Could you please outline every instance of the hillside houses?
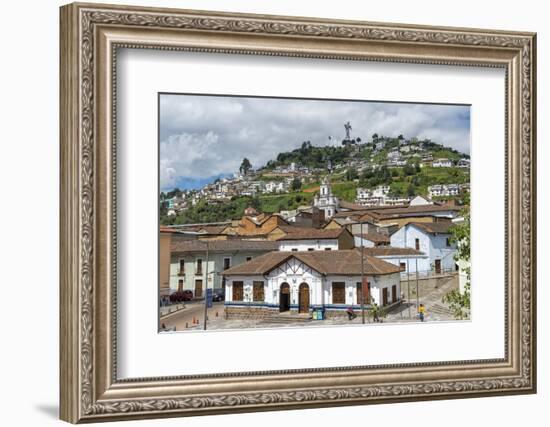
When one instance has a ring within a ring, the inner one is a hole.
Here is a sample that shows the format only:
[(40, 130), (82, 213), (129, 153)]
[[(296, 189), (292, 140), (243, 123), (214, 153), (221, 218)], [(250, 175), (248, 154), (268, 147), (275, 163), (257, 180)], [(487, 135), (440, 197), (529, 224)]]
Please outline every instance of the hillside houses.
[(441, 158), (433, 160), (432, 165), (432, 167), (437, 168), (448, 167), (452, 167), (452, 162), (450, 159), (444, 158)]

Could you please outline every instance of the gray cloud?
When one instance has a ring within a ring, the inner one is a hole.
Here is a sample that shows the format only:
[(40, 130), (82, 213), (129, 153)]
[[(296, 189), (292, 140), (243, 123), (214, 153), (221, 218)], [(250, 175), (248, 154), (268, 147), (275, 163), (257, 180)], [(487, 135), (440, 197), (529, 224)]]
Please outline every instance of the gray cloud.
[(281, 152), (291, 150), (300, 146), (303, 141), (308, 140), (314, 145), (338, 145), (344, 136), (344, 123), (349, 120), (353, 127), (352, 136), (367, 141), (373, 133), (394, 137), (400, 134), (409, 137), (428, 138), (466, 153), (470, 152), (470, 110), (468, 106), (312, 100), (228, 97), (162, 94), (160, 102), (160, 176), (162, 189), (172, 188), (184, 178), (201, 178), (234, 173), (238, 168), (243, 157), (248, 157), (255, 168), (261, 166)]

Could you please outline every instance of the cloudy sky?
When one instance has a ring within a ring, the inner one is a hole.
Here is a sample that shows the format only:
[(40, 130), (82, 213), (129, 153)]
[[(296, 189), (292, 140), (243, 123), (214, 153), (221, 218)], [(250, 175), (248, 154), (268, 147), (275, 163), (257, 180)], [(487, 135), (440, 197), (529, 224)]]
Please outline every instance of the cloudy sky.
[(247, 157), (255, 168), (265, 165), (268, 160), (275, 159), (278, 153), (295, 149), (308, 139), (315, 146), (340, 145), (345, 135), (344, 123), (350, 121), (352, 126), (351, 137), (368, 141), (373, 133), (395, 137), (402, 133), (406, 138), (427, 138), (469, 154), (470, 110), (468, 106), (316, 100), (160, 94), (160, 190), (199, 188), (218, 177), (231, 175), (237, 171), (243, 158)]

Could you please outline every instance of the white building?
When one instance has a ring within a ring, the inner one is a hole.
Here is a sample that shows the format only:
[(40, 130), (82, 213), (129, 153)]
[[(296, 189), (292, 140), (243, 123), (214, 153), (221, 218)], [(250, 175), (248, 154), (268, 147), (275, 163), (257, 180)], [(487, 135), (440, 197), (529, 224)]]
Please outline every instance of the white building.
[(452, 161), (446, 158), (438, 158), (440, 159), (435, 159), (432, 164), (433, 167), (452, 167)]
[[(412, 222), (405, 225), (392, 234), (390, 241), (390, 246), (400, 248), (412, 248), (427, 255), (429, 257), (418, 263), (418, 269), (420, 274), (427, 274), (434, 273), (439, 274), (445, 272), (456, 271), (456, 263), (454, 259), (456, 252), (456, 244), (450, 242), (450, 236), (449, 228), (454, 224), (449, 220), (442, 219), (435, 222)], [(415, 273), (415, 268), (408, 270)]]
[(452, 196), (459, 195), (460, 191), (460, 188), (458, 184), (443, 184), (441, 185), (434, 185), (428, 187), (429, 197), (447, 196)]
[[(327, 317), (344, 315), (349, 306), (359, 309), (363, 300), (369, 309), (370, 303), (387, 306), (400, 302), (400, 267), (368, 255), (364, 255), (363, 271), (361, 267), (361, 254), (358, 249), (350, 250), (299, 252), (272, 252), (226, 270), (222, 273), (226, 280), (225, 314), (229, 318), (269, 317), (279, 312), (309, 313), (315, 309), (324, 309)], [(364, 277), (365, 286), (361, 287), (361, 277)], [(363, 288), (366, 294), (362, 298)]]
[(316, 207), (325, 212), (325, 219), (329, 219), (336, 213), (339, 206), (339, 199), (333, 195), (331, 187), (329, 181), (325, 176), (322, 181), (320, 188), (319, 194), (315, 194), (313, 206)]
[(470, 159), (467, 159), (463, 158), (458, 161), (457, 166), (461, 168), (470, 168), (471, 163)]
[(282, 193), (287, 191), (288, 187), (288, 185), (283, 181), (268, 181), (263, 188), (263, 192), (266, 193)]
[(430, 200), (422, 196), (418, 195), (417, 195), (410, 201), (409, 206), (418, 206), (433, 205), (433, 201)]
[(373, 256), (400, 267), (402, 278), (406, 278), (417, 271), (417, 265), (419, 273), (421, 271), (421, 267), (427, 265), (429, 257), (422, 252), (411, 248), (398, 248), (390, 246), (378, 246), (364, 249), (366, 255)]
[(295, 227), (286, 227), (283, 229), (289, 233), (278, 239), (278, 249), (281, 251), (316, 251), (323, 250), (327, 251), (331, 250), (350, 249), (354, 248), (354, 239), (352, 235), (346, 228), (330, 229), (301, 228)]

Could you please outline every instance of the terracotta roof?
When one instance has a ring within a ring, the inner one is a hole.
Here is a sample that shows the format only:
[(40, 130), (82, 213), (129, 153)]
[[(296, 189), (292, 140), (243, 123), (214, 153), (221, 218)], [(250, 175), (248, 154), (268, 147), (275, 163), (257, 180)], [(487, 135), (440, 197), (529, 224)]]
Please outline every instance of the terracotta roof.
[(228, 225), (222, 225), (220, 226), (205, 226), (200, 228), (200, 231), (209, 234), (221, 234), (227, 227), (228, 229)]
[(378, 207), (361, 207), (362, 209), (338, 212), (334, 217), (347, 218), (346, 217), (376, 220), (384, 219), (397, 218), (413, 214), (419, 216), (429, 216), (434, 213), (448, 211), (460, 211), (461, 208), (453, 206), (432, 204), (434, 205), (403, 206), (399, 207), (394, 206)]
[(377, 243), (389, 243), (390, 241), (390, 237), (389, 235), (378, 233), (372, 232), (370, 233), (356, 234), (353, 236), (361, 237), (372, 242)]
[(276, 242), (272, 241), (258, 240), (243, 240), (239, 239), (219, 240), (207, 240), (185, 239), (174, 237), (171, 243), (171, 253), (186, 252), (205, 252), (207, 249), (212, 252), (221, 251), (234, 251), (238, 250), (243, 251), (271, 251), (276, 250), (278, 246)]
[[(222, 273), (224, 275), (263, 275), (268, 273), (289, 259), (294, 258), (302, 262), (323, 275), (361, 275), (361, 254), (359, 250), (355, 249), (348, 250), (322, 251), (307, 251), (289, 252), (277, 251), (264, 254), (245, 263), (234, 266)], [(372, 256), (364, 254), (364, 275), (381, 275), (397, 273), (401, 271), (400, 267)]]
[(411, 255), (426, 256), (423, 252), (416, 250), (412, 248), (402, 248), (387, 246), (383, 246), (379, 247), (363, 248), (365, 255), (378, 256), (404, 256)]
[(453, 226), (453, 223), (450, 221), (437, 221), (435, 222), (426, 223), (418, 222), (412, 222), (407, 225), (415, 226), (428, 233), (434, 234), (443, 233), (441, 234), (449, 233), (449, 228)]
[(339, 238), (342, 233), (346, 232), (346, 229), (342, 228), (330, 229), (321, 229), (301, 227), (283, 226), (279, 226), (286, 234), (277, 240), (299, 240), (322, 239), (335, 239)]

